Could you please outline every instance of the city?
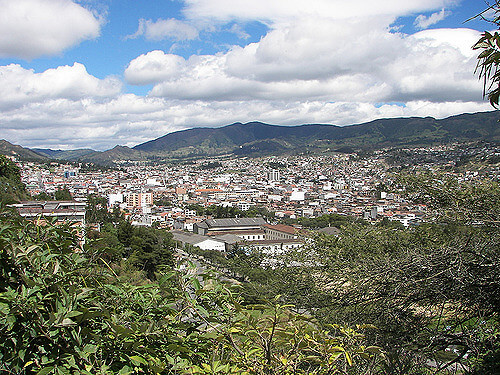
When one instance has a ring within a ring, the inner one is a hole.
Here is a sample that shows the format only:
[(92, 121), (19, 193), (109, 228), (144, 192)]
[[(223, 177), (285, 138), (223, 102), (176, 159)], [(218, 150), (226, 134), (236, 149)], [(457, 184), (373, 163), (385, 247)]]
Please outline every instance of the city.
[[(400, 223), (405, 227), (415, 226), (431, 217), (426, 205), (410, 203), (398, 190), (394, 182), (398, 173), (410, 165), (419, 165), (410, 168), (406, 173), (419, 173), (428, 172), (452, 176), (459, 182), (487, 179), (498, 180), (500, 175), (498, 163), (499, 150), (493, 143), (465, 144), (396, 150), (379, 150), (365, 155), (336, 153), (321, 155), (274, 156), (258, 158), (244, 158), (223, 157), (170, 164), (124, 161), (117, 161), (117, 168), (87, 170), (79, 163), (66, 164), (59, 162), (45, 163), (21, 162), (22, 180), (33, 197), (54, 194), (57, 190), (67, 189), (76, 201), (81, 202), (75, 210), (80, 215), (77, 220), (84, 222), (81, 211), (89, 194), (106, 198), (109, 211), (117, 207), (134, 226), (146, 226), (199, 233), (197, 225), (213, 217), (203, 214), (203, 208), (214, 206), (237, 209), (242, 215), (250, 210), (258, 216), (265, 216), (268, 225), (289, 224), (298, 231), (301, 218), (317, 218), (324, 215), (335, 214), (363, 219), (374, 224), (386, 220)], [(250, 237), (239, 234), (246, 244), (264, 247), (266, 237)], [(220, 248), (220, 243), (212, 243), (213, 249)], [(41, 213), (34, 210), (30, 216), (35, 217)], [(225, 240), (226, 247), (236, 240)]]

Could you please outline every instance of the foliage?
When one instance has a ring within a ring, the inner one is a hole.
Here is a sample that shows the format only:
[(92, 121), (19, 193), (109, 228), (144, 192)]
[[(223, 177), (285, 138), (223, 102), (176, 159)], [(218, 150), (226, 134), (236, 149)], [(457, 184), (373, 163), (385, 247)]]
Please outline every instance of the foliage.
[(297, 221), (299, 224), (307, 228), (317, 228), (334, 227), (339, 228), (344, 225), (356, 222), (361, 224), (363, 223), (367, 224), (364, 220), (355, 217), (343, 215), (332, 213), (333, 214), (328, 214), (315, 218), (300, 217)]
[(45, 192), (40, 192), (40, 193), (32, 197), (34, 200), (41, 201), (47, 201), (54, 200), (54, 197), (50, 195)]
[(3, 155), (0, 155), (0, 203), (6, 205), (27, 198), (28, 194), (24, 185), (21, 180), (19, 169), (15, 163)]
[(96, 194), (91, 194), (87, 197), (86, 212), (86, 221), (89, 223), (94, 224), (115, 223), (123, 220), (122, 214), (121, 214), (119, 209), (116, 206), (110, 213), (107, 207), (107, 199), (103, 197)]
[[(500, 96), (500, 35), (498, 31), (492, 32), (485, 31), (479, 40), (474, 44), (473, 49), (481, 51), (478, 57), (476, 72), (479, 72), (479, 76), (484, 82), (483, 86), (484, 88), (483, 92), (485, 96), (487, 95), (491, 105), (495, 107), (498, 105)], [(500, 0), (495, 0), (495, 2), (484, 11), (477, 16), (490, 22), (498, 28), (500, 25)], [(494, 14), (491, 18), (486, 18), (488, 13)]]
[(159, 197), (155, 197), (153, 201), (153, 204), (157, 206), (171, 206), (171, 202), (167, 196), (163, 195)]
[(356, 331), (333, 326), (328, 330), (319, 330), (311, 317), (292, 313), (288, 306), (279, 304), (277, 300), (270, 306), (243, 306), (239, 297), (231, 288), (188, 267), (184, 272), (172, 270), (162, 274), (156, 283), (140, 286), (134, 286), (118, 282), (107, 262), (93, 249), (80, 250), (77, 238), (68, 225), (37, 227), (34, 223), (16, 222), (2, 214), (0, 227), (0, 372), (16, 374), (285, 374), (329, 374), (358, 372), (368, 374), (378, 362), (380, 348), (365, 346), (363, 335)]
[(173, 254), (174, 242), (170, 233), (163, 229), (158, 229), (142, 227), (135, 227), (133, 233), (133, 235), (130, 239), (130, 254), (129, 261), (136, 267), (146, 272), (147, 277), (152, 280), (156, 278), (155, 274), (161, 267), (173, 265)]
[(500, 370), (499, 310), (500, 300), (500, 235), (498, 229), (500, 221), (500, 190), (497, 182), (463, 183), (441, 176), (423, 174), (417, 177), (402, 177), (399, 182), (413, 201), (427, 204), (434, 214), (432, 222), (409, 229), (387, 223), (374, 226), (344, 221), (337, 236), (317, 235), (307, 248), (275, 257), (273, 262), (263, 262), (262, 256), (253, 258), (251, 253), (239, 252), (227, 259), (210, 258), (247, 282), (243, 286), (244, 296), (251, 301), (258, 301), (280, 293), (283, 300), (300, 306), (300, 311), (309, 311), (324, 327), (332, 321), (351, 326), (364, 323), (374, 324), (379, 329), (368, 334), (370, 341), (384, 348), (386, 355), (383, 363), (392, 370), (386, 372), (404, 374), (422, 370), (429, 359), (435, 359), (437, 368), (445, 372), (455, 365), (464, 364), (477, 373), (494, 374)]
[(156, 280), (156, 274), (163, 266), (173, 266), (173, 254), (174, 242), (172, 239), (172, 235), (165, 230), (146, 227), (134, 227), (129, 221), (121, 220), (118, 224), (109, 222), (102, 225), (100, 231), (94, 231), (90, 230), (88, 234), (89, 244), (89, 249), (100, 254), (101, 257), (108, 262), (113, 262), (119, 264), (123, 258), (126, 262), (125, 268), (130, 266), (135, 270), (143, 271), (146, 278), (150, 280)]
[(204, 207), (198, 204), (191, 204), (187, 206), (188, 209), (196, 211), (198, 216), (210, 216), (214, 218), (224, 218), (247, 217), (274, 217), (274, 214), (266, 209), (265, 207), (252, 207), (251, 209), (244, 211), (236, 207), (228, 206), (211, 205)]
[(62, 201), (67, 201), (72, 200), (72, 196), (69, 190), (65, 185), (62, 189), (58, 189), (54, 194), (55, 200)]

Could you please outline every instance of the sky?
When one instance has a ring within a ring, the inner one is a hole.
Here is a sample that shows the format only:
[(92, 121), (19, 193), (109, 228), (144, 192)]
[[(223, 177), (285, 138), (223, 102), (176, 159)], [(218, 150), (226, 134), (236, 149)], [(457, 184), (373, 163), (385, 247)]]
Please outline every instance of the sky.
[(253, 0), (0, 0), (0, 138), (22, 146), (58, 149), (88, 148), (106, 150), (118, 145), (133, 146), (175, 131), (196, 127), (217, 127), (239, 122), (259, 121), (279, 125), (320, 123), (344, 126), (389, 117), (431, 116), (441, 118), (462, 113), (493, 110), (483, 95), (483, 84), (474, 73), (478, 53), (471, 48), (485, 30), (493, 30), (493, 25), (479, 19), (467, 20), (488, 7), (482, 0)]

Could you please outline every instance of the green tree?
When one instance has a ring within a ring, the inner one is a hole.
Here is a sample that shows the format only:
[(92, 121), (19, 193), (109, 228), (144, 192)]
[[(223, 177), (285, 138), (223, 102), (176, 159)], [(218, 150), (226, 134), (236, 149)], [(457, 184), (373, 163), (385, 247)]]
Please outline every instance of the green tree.
[(34, 196), (33, 195), (33, 199), (37, 200), (38, 201), (49, 201), (54, 199), (53, 197), (45, 192), (40, 192), (40, 193)]
[(130, 239), (131, 254), (129, 259), (130, 263), (139, 269), (145, 271), (148, 278), (151, 280), (156, 280), (156, 273), (163, 267), (173, 265), (173, 256), (174, 242), (172, 239), (172, 235), (165, 230), (143, 227), (134, 228), (133, 235)]
[(243, 375), (286, 374), (374, 374), (381, 358), (379, 348), (366, 346), (361, 330), (344, 329), (333, 325), (327, 330), (320, 330), (311, 317), (290, 312), (290, 306), (280, 304), (278, 297), (269, 305), (243, 306), (234, 289), (190, 268), (183, 272), (172, 270), (160, 275), (158, 282), (140, 286), (132, 286), (119, 281), (114, 275), (111, 267), (95, 251), (78, 251), (78, 240), (69, 225), (37, 227), (34, 223), (16, 221), (0, 211), (0, 372), (8, 374), (88, 374), (239, 374)]
[(95, 194), (91, 194), (87, 197), (86, 210), (86, 222), (94, 224), (102, 224), (112, 221), (112, 217), (109, 212), (107, 208), (107, 202), (106, 198)]
[(28, 194), (24, 185), (21, 180), (19, 169), (15, 163), (3, 155), (0, 155), (0, 203), (5, 204), (13, 203), (28, 198)]
[(65, 185), (62, 189), (58, 189), (54, 194), (55, 199), (59, 201), (68, 201), (73, 199), (71, 194), (69, 190)]

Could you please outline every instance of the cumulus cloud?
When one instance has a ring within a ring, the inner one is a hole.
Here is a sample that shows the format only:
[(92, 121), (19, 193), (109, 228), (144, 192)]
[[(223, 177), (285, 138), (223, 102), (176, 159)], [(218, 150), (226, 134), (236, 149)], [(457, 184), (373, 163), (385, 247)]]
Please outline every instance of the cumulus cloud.
[(286, 101), (254, 100), (250, 101), (188, 101), (170, 100), (163, 98), (143, 97), (128, 94), (101, 100), (87, 98), (78, 100), (60, 99), (51, 99), (0, 112), (0, 123), (2, 123), (2, 137), (12, 142), (29, 147), (43, 147), (69, 149), (88, 147), (103, 150), (112, 148), (117, 144), (132, 146), (161, 136), (170, 132), (198, 126), (216, 127), (237, 121), (246, 122), (257, 120), (280, 125), (296, 125), (306, 123), (328, 123), (338, 125), (346, 125), (368, 121), (384, 117), (431, 116), (440, 118), (465, 112), (484, 111), (490, 109), (488, 103), (466, 102), (454, 102), (434, 103), (426, 101), (407, 102), (405, 106), (393, 104), (387, 104), (380, 106), (364, 102)]
[(97, 38), (100, 34), (101, 20), (90, 11), (69, 0), (0, 0), (0, 57), (12, 57), (30, 59), (46, 55), (54, 55), (85, 40)]
[(321, 20), (297, 22), (294, 26), (272, 30), (258, 42), (242, 47), (235, 46), (229, 52), (212, 55), (192, 56), (187, 60), (179, 56), (158, 51), (139, 56), (131, 62), (125, 72), (126, 79), (133, 84), (156, 84), (149, 94), (153, 96), (187, 100), (256, 100), (267, 99), (349, 101), (365, 101), (372, 102), (426, 100), (435, 102), (455, 100), (467, 101), (474, 100), (481, 101), (481, 84), (473, 74), (476, 56), (470, 47), (479, 36), (479, 32), (468, 29), (447, 29), (427, 30), (411, 35), (392, 33), (385, 29), (383, 19), (377, 18), (365, 24), (366, 19), (338, 21)]
[(357, 18), (387, 15), (396, 16), (409, 15), (413, 13), (433, 10), (452, 4), (455, 0), (386, 0), (382, 1), (362, 0), (355, 1), (335, 0), (312, 0), (308, 1), (298, 0), (254, 0), (250, 2), (243, 0), (184, 0), (186, 8), (184, 12), (187, 17), (194, 19), (209, 19), (224, 22), (235, 19), (267, 21), (273, 23), (287, 23), (291, 21), (309, 16), (318, 17), (327, 17), (331, 19)]
[(255, 0), (251, 3), (239, 0), (185, 0), (185, 21), (168, 20), (142, 21), (135, 36), (158, 40), (166, 38), (181, 40), (200, 37), (197, 30), (206, 30), (207, 25), (213, 25), (214, 29), (240, 33), (243, 21), (265, 22), (269, 30), (259, 41), (232, 47), (224, 52), (186, 57), (157, 50), (138, 56), (129, 63), (123, 74), (128, 84), (154, 86), (146, 97), (122, 93), (120, 81), (112, 77), (99, 79), (87, 73), (84, 65), (77, 63), (38, 73), (15, 64), (0, 67), (0, 118), (2, 137), (25, 146), (59, 148), (91, 147), (103, 150), (118, 144), (132, 146), (177, 130), (199, 126), (219, 126), (239, 121), (244, 122), (257, 120), (280, 125), (294, 125), (313, 122), (346, 125), (368, 121), (383, 117), (432, 116), (440, 118), (460, 113), (490, 110), (489, 104), (483, 101), (481, 83), (473, 76), (476, 54), (470, 47), (479, 37), (479, 32), (467, 29), (444, 29), (424, 30), (412, 35), (395, 32), (391, 26), (398, 17), (435, 12), (447, 6), (452, 0), (395, 0), (346, 2), (342, 0)]
[(171, 18), (172, 19), (160, 19), (156, 21), (140, 19), (138, 29), (136, 33), (127, 37), (134, 39), (140, 36), (145, 36), (146, 39), (156, 41), (166, 39), (172, 39), (177, 41), (190, 40), (197, 38), (199, 33), (197, 28), (183, 21)]
[(185, 67), (186, 63), (183, 57), (172, 54), (166, 54), (162, 51), (156, 50), (140, 56), (130, 62), (124, 73), (126, 79), (130, 84), (139, 85), (145, 85), (173, 79), (181, 74)]
[(122, 84), (117, 78), (109, 77), (101, 80), (89, 74), (83, 64), (75, 63), (71, 66), (61, 66), (55, 69), (49, 69), (41, 73), (36, 73), (32, 70), (27, 70), (17, 64), (12, 64), (5, 66), (0, 66), (0, 109), (5, 110), (11, 108), (19, 108), (24, 106), (29, 103), (37, 103), (52, 99), (61, 99), (78, 100), (84, 98), (100, 98), (113, 97), (120, 93)]
[(448, 15), (448, 11), (446, 13), (444, 8), (439, 12), (437, 12), (430, 15), (431, 16), (419, 15), (415, 20), (414, 25), (419, 29), (426, 29), (431, 26), (443, 20)]

